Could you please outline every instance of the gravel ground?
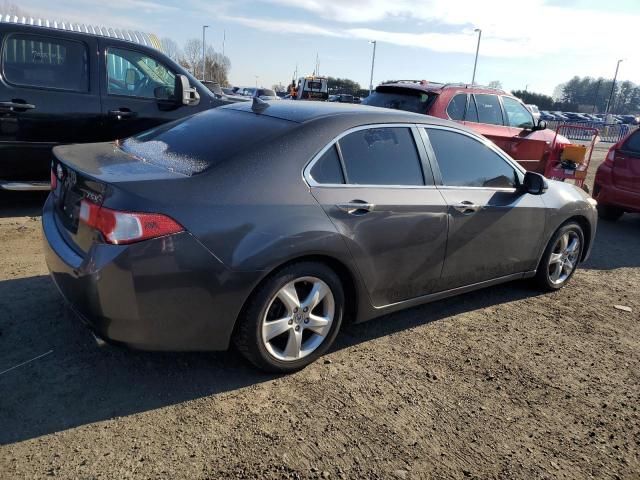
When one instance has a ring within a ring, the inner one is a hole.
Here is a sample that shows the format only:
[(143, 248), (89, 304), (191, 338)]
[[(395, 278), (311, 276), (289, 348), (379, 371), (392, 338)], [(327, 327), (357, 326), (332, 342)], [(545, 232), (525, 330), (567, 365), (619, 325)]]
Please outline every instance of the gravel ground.
[[(300, 373), (283, 377), (262, 374), (249, 367), (236, 353), (196, 354), (145, 353), (96, 346), (87, 330), (66, 311), (47, 274), (41, 250), (39, 215), (42, 195), (5, 195), (0, 198), (0, 373), (44, 353), (41, 358), (0, 374), (0, 478), (306, 478), (640, 478), (640, 293), (640, 216), (626, 215), (619, 223), (601, 223), (592, 256), (563, 291), (542, 295), (520, 281), (405, 311), (343, 330), (333, 351)], [(614, 305), (629, 306), (632, 312), (617, 310)]]

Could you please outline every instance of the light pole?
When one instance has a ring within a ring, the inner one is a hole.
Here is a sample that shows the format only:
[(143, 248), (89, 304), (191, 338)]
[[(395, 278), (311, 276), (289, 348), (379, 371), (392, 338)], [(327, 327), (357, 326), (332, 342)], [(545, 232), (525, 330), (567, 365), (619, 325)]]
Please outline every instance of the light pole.
[(202, 79), (204, 82), (205, 78), (205, 71), (206, 67), (205, 58), (206, 60), (205, 51), (205, 29), (209, 27), (208, 25), (203, 25), (202, 30), (202, 67), (203, 65)]
[(370, 84), (369, 95), (371, 95), (373, 88), (373, 78), (375, 59), (377, 41), (373, 39), (373, 41), (368, 42), (373, 44), (373, 48), (372, 59), (371, 67)]
[(255, 85), (257, 89), (258, 87), (258, 80), (259, 76), (257, 75), (255, 75)]
[(472, 79), (472, 85), (475, 83), (475, 79), (477, 64), (480, 45), (481, 39), (482, 30), (478, 28), (477, 28), (473, 31), (478, 33), (477, 47), (475, 57), (473, 72)]
[(617, 75), (619, 70), (619, 66), (623, 59), (618, 59), (616, 67), (614, 77), (612, 84), (610, 95), (606, 106), (605, 113), (605, 118), (608, 113), (609, 113), (613, 96), (614, 95), (616, 79), (617, 79)]

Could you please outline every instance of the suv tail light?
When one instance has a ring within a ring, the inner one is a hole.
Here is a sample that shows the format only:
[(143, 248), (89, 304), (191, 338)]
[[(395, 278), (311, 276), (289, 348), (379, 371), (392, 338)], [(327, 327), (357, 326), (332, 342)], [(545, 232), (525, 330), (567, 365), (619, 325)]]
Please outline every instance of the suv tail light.
[(604, 162), (607, 166), (612, 167), (614, 166), (614, 159), (615, 157), (617, 144), (612, 146), (609, 150)]
[(81, 202), (79, 217), (84, 223), (100, 232), (107, 243), (116, 244), (128, 244), (185, 231), (183, 227), (170, 217), (160, 214), (136, 212), (124, 212), (102, 207), (84, 198)]

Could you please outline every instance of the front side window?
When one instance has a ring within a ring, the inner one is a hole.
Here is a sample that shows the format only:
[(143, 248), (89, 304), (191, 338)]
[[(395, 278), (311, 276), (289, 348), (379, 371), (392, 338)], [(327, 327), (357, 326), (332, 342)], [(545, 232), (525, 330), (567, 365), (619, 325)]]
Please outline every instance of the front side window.
[(447, 108), (447, 113), (450, 119), (460, 121), (464, 120), (465, 113), (467, 100), (467, 94), (456, 94), (450, 102)]
[(46, 88), (78, 92), (87, 92), (89, 88), (89, 78), (88, 51), (86, 45), (80, 42), (66, 40), (38, 35), (15, 34), (8, 37), (5, 42), (2, 57), (2, 66), (5, 78), (9, 83), (20, 86)]
[(427, 129), (428, 136), (436, 157), (442, 177), (443, 184), (447, 186), (466, 187), (507, 188), (515, 188), (518, 184), (516, 170), (501, 157), (480, 141), (463, 134), (441, 129)]
[(175, 86), (175, 74), (164, 65), (156, 60), (140, 52), (116, 48), (109, 48), (107, 55), (107, 90), (110, 95), (121, 95), (146, 98), (168, 98), (174, 96)]
[(509, 126), (520, 128), (532, 128), (534, 125), (533, 117), (529, 110), (520, 102), (513, 98), (504, 96), (502, 97), (504, 108), (506, 113)]
[(369, 128), (351, 133), (339, 140), (339, 144), (346, 170), (346, 182), (352, 184), (377, 185), (424, 185), (424, 181), (420, 159), (410, 128), (398, 127), (384, 127), (380, 128)]
[(497, 95), (487, 94), (474, 94), (475, 99), (479, 123), (502, 125), (504, 124), (500, 103)]

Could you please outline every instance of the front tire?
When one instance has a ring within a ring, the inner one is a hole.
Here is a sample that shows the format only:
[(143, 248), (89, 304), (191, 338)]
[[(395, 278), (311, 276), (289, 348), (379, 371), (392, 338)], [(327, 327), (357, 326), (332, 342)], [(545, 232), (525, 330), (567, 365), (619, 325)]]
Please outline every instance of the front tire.
[(301, 262), (289, 265), (275, 272), (264, 281), (251, 296), (243, 310), (234, 339), (237, 349), (253, 364), (264, 371), (280, 373), (290, 373), (301, 369), (313, 362), (327, 351), (333, 343), (341, 325), (344, 312), (344, 291), (339, 277), (331, 268), (319, 262)]
[(542, 289), (548, 291), (553, 291), (561, 288), (566, 285), (573, 275), (582, 256), (582, 252), (584, 247), (584, 234), (580, 225), (574, 222), (569, 222), (559, 228), (551, 238), (540, 261), (536, 274), (535, 279), (536, 284)]

